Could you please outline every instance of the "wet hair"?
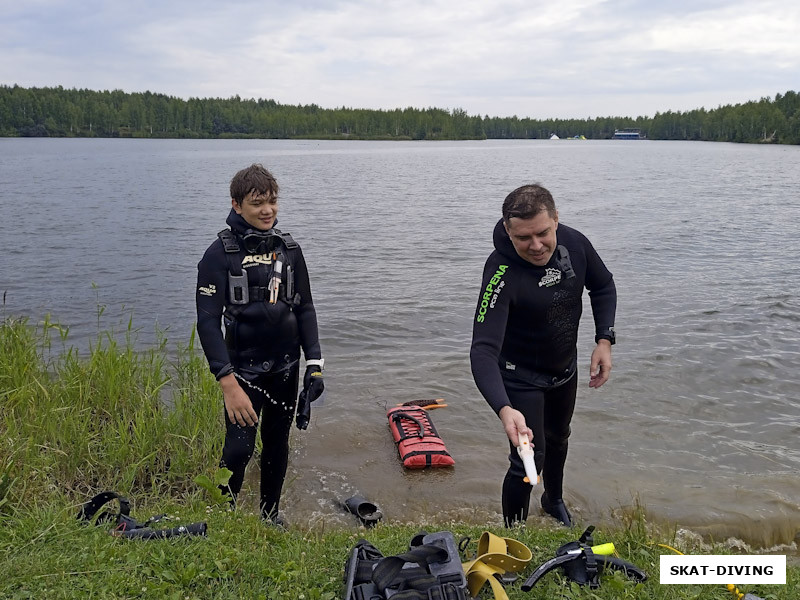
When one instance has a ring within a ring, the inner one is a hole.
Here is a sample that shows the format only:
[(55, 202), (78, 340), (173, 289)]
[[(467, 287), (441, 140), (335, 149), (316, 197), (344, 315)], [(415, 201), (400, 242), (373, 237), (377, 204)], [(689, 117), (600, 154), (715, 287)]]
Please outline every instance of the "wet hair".
[(503, 219), (507, 224), (513, 217), (524, 219), (533, 218), (541, 212), (546, 211), (551, 218), (556, 218), (557, 213), (554, 200), (550, 192), (545, 188), (539, 184), (529, 184), (520, 187), (511, 192), (504, 200), (502, 208), (502, 215)]
[(261, 164), (252, 164), (251, 166), (241, 170), (235, 174), (230, 183), (230, 192), (231, 198), (240, 206), (244, 199), (249, 193), (253, 192), (258, 195), (267, 194), (272, 198), (277, 198), (279, 190), (278, 183), (272, 174)]

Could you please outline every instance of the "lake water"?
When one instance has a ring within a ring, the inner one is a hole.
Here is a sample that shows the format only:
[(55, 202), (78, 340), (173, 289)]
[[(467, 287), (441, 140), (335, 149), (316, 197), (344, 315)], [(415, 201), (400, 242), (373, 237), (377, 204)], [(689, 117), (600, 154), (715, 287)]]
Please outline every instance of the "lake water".
[[(353, 523), (336, 502), (359, 492), (381, 505), (388, 521), (421, 521), (435, 516), (496, 524), (507, 449), (500, 423), (473, 386), (468, 359), (472, 317), (493, 228), (505, 194), (523, 183), (540, 182), (554, 193), (562, 221), (587, 234), (614, 275), (620, 297), (611, 381), (599, 390), (588, 389), (588, 363), (594, 335), (587, 299), (579, 349), (580, 384), (565, 484), (565, 499), (584, 523), (600, 520), (638, 500), (653, 515), (719, 538), (737, 536), (761, 548), (792, 542), (800, 529), (800, 260), (800, 147), (670, 142), (570, 141), (358, 142), (259, 140), (96, 140), (0, 139), (0, 291), (5, 293), (4, 315), (30, 315), (35, 322), (48, 313), (69, 329), (72, 342), (85, 348), (98, 332), (97, 305), (106, 305), (99, 328), (133, 320), (141, 347), (153, 342), (158, 327), (175, 343), (187, 341), (194, 321), (195, 264), (223, 226), (229, 205), (228, 186), (232, 173), (253, 162), (264, 162), (282, 186), (280, 226), (301, 242), (310, 268), (326, 364), (327, 403), (315, 411), (308, 432), (293, 432), (293, 454), (282, 507), (291, 523)], [(387, 426), (386, 409), (402, 401), (430, 397), (444, 397), (449, 406), (431, 414), (457, 465), (450, 471), (407, 472), (400, 466)], [(245, 491), (255, 504), (256, 478), (254, 468)], [(530, 525), (544, 524), (535, 505)]]

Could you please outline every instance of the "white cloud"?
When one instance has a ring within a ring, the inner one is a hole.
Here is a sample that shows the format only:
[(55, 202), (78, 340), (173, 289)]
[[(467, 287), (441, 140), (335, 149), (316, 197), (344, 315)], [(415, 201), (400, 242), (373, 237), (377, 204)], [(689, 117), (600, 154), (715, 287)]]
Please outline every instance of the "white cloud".
[(738, 7), (698, 15), (687, 23), (677, 19), (671, 19), (660, 24), (651, 31), (652, 49), (665, 50), (680, 53), (691, 53), (722, 52), (732, 56), (740, 54), (782, 59), (797, 66), (800, 58), (800, 5), (788, 5), (777, 7), (771, 12), (763, 12), (769, 5), (754, 4), (755, 10), (745, 13)]
[(276, 0), (219, 3), (203, 0), (163, 3), (146, 0), (133, 4), (99, 1), (69, 6), (66, 1), (38, 0), (22, 4), (3, 2), (0, 23), (0, 82), (161, 92), (182, 97), (268, 97), (279, 102), (372, 108), (421, 107), (463, 108), (473, 114), (561, 117), (620, 114), (636, 115), (738, 102), (796, 88), (800, 50), (800, 8), (791, 0), (759, 2), (708, 0), (655, 3), (644, 0), (566, 0), (560, 3), (507, 0), (491, 3), (475, 0), (342, 1), (301, 0), (290, 5)]

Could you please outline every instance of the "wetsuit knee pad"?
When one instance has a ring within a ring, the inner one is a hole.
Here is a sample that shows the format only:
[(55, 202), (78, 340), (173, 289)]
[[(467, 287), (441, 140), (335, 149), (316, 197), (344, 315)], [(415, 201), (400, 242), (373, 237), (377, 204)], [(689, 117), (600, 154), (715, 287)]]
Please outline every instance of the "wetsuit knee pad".
[(233, 433), (226, 436), (222, 455), (222, 459), (228, 466), (234, 466), (249, 462), (255, 450), (255, 442), (254, 437), (252, 443), (249, 439), (245, 439), (241, 436)]
[(568, 445), (568, 441), (571, 434), (571, 429), (569, 425), (567, 425), (566, 429), (558, 432), (550, 429), (545, 429), (545, 441), (547, 449), (557, 451), (560, 449), (564, 448)]
[[(524, 478), (526, 474), (523, 462), (516, 448), (513, 444), (509, 444), (510, 450), (508, 457), (509, 463), (508, 473), (520, 478)], [(544, 464), (546, 452), (545, 444), (540, 444), (540, 447), (534, 449), (534, 461), (538, 472), (541, 472)]]

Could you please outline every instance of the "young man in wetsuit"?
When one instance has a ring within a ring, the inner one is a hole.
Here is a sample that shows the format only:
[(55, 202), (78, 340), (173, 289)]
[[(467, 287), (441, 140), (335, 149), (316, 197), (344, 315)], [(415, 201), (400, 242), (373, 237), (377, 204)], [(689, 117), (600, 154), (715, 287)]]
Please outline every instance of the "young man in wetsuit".
[(478, 388), (488, 403), (500, 418), (510, 441), (510, 464), (502, 487), (502, 510), (507, 527), (528, 517), (531, 485), (524, 481), (525, 473), (522, 461), (516, 450), (520, 432), (533, 439), (535, 468), (542, 474), (544, 488), (541, 504), (545, 512), (567, 526), (571, 526), (571, 516), (563, 501), (563, 476), (577, 387), (577, 342), (584, 287), (588, 289), (595, 324), (596, 344), (591, 356), (589, 387), (598, 388), (608, 380), (611, 368), (611, 346), (615, 341), (616, 288), (612, 276), (587, 238), (578, 231), (560, 223), (554, 201), (549, 191), (537, 184), (521, 186), (507, 196), (493, 234), (495, 249), (486, 261), (474, 324), (470, 358), (473, 375)]
[[(288, 462), (288, 438), (297, 403), (301, 346), (306, 360), (303, 396), (309, 403), (319, 397), (323, 391), (322, 360), (316, 316), (306, 264), (300, 247), (290, 236), (277, 230), (278, 185), (272, 174), (261, 165), (255, 164), (236, 173), (230, 184), (231, 210), (226, 221), (230, 228), (220, 232), (199, 263), (196, 299), (198, 320), (197, 331), (211, 371), (219, 382), (224, 400), (226, 433), (220, 466), (233, 471), (228, 486), (222, 487), (235, 501), (241, 488), (246, 466), (254, 451), (259, 419), (263, 445), (261, 461), (260, 508), (262, 517), (280, 525), (282, 521), (278, 513), (280, 496)], [(301, 422), (298, 413), (298, 427), (305, 428)]]

